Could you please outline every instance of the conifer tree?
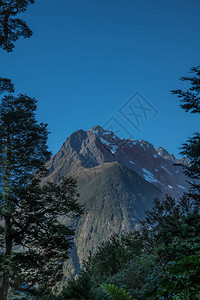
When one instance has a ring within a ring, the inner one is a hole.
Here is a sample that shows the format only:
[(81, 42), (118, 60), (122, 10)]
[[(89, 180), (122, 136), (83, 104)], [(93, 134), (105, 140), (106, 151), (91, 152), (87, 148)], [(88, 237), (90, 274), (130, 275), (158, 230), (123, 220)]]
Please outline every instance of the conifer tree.
[(62, 269), (64, 259), (68, 258), (68, 251), (72, 244), (72, 239), (74, 231), (61, 223), (60, 218), (64, 216), (75, 218), (81, 214), (82, 210), (80, 206), (77, 202), (78, 196), (76, 190), (76, 183), (72, 178), (66, 179), (58, 186), (51, 183), (45, 185), (41, 185), (41, 179), (46, 173), (44, 165), (51, 155), (47, 148), (47, 138), (48, 136), (47, 125), (42, 123), (38, 124), (35, 114), (36, 108), (36, 100), (25, 95), (20, 95), (16, 97), (9, 95), (3, 98), (0, 107), (0, 218), (0, 281), (1, 285), (0, 290), (0, 299), (6, 300), (8, 295), (8, 289), (13, 288), (14, 290), (30, 292), (34, 294), (44, 294), (50, 291), (62, 277)]
[[(185, 172), (187, 176), (191, 179), (190, 186), (191, 186), (190, 191), (188, 195), (194, 200), (198, 207), (200, 204), (200, 187), (198, 179), (200, 179), (200, 132), (195, 132), (183, 145), (181, 154), (185, 155), (190, 161), (190, 166), (185, 166)], [(179, 96), (181, 102), (180, 106), (187, 112), (194, 114), (200, 114), (200, 66), (191, 68), (190, 72), (193, 76), (181, 77), (182, 81), (189, 83), (190, 86), (188, 90), (184, 91), (179, 89), (177, 90), (173, 90), (172, 93)]]
[[(183, 144), (181, 153), (189, 159), (190, 163), (188, 166), (184, 166), (186, 175), (190, 184), (190, 188), (188, 192), (183, 195), (180, 199), (173, 199), (167, 195), (165, 201), (155, 200), (153, 210), (147, 211), (147, 218), (142, 222), (144, 227), (149, 229), (152, 233), (153, 239), (158, 248), (158, 264), (163, 265), (163, 273), (159, 275), (160, 279), (157, 279), (157, 285), (153, 284), (152, 289), (148, 296), (153, 297), (160, 296), (170, 299), (199, 299), (200, 295), (199, 288), (200, 284), (200, 197), (200, 133), (197, 132)], [(192, 76), (188, 77), (182, 77), (181, 80), (187, 82), (191, 85), (186, 91), (180, 90), (173, 90), (172, 93), (179, 96), (181, 102), (180, 106), (187, 112), (195, 114), (200, 113), (200, 66), (191, 69)]]

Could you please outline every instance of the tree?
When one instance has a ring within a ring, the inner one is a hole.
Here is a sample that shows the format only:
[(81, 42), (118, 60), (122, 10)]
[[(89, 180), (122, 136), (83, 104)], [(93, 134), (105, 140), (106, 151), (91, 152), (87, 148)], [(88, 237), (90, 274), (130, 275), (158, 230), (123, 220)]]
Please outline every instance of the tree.
[(191, 76), (193, 77), (189, 76), (181, 77), (180, 80), (183, 81), (189, 82), (190, 86), (191, 85), (187, 91), (184, 91), (180, 89), (176, 90), (172, 90), (172, 94), (173, 94), (177, 95), (181, 102), (180, 107), (186, 111), (186, 112), (190, 112), (194, 114), (199, 113), (200, 113), (200, 66), (195, 67), (191, 68), (190, 73), (195, 75)]
[[(12, 52), (14, 47), (15, 47), (14, 42), (16, 42), (21, 35), (25, 38), (29, 38), (32, 34), (32, 32), (24, 21), (16, 17), (19, 13), (26, 12), (28, 5), (35, 2), (34, 0), (0, 0), (0, 48), (8, 52)], [(7, 92), (11, 93), (14, 92), (14, 86), (10, 79), (0, 77), (0, 94)]]
[(30, 29), (24, 21), (16, 17), (19, 13), (25, 12), (27, 9), (28, 5), (35, 2), (34, 0), (0, 0), (0, 47), (8, 52), (12, 52), (14, 47), (14, 42), (16, 42), (20, 36), (23, 36), (24, 38), (28, 38), (32, 35), (32, 31)]
[[(62, 224), (60, 218), (64, 216), (75, 218), (82, 214), (82, 209), (77, 202), (76, 182), (71, 178), (65, 180), (58, 186), (53, 184), (41, 185), (41, 179), (46, 173), (44, 165), (50, 156), (47, 146), (47, 125), (42, 123), (38, 124), (35, 117), (36, 105), (36, 100), (22, 94), (17, 97), (10, 95), (4, 97), (0, 106), (0, 248), (0, 299), (5, 300), (8, 296), (8, 288), (21, 291), (27, 291), (32, 293), (43, 294), (53, 287), (62, 275), (62, 263), (67, 257), (74, 231)], [(34, 0), (0, 0), (0, 48), (8, 52), (12, 52), (16, 42), (20, 36), (27, 38), (31, 36), (32, 32), (24, 21), (16, 17), (18, 14), (26, 11), (29, 4), (34, 3)], [(14, 87), (10, 79), (0, 77), (0, 94), (7, 92), (10, 93), (14, 92)]]
[[(191, 68), (190, 73), (195, 75), (191, 77), (181, 77), (181, 81), (185, 81), (190, 83), (190, 87), (187, 91), (183, 91), (179, 89), (177, 90), (172, 90), (172, 94), (178, 95), (181, 102), (180, 106), (187, 112), (191, 112), (193, 114), (200, 114), (200, 66), (198, 66)], [(187, 156), (190, 161), (190, 167), (185, 167), (186, 173), (190, 178), (194, 179), (198, 179), (200, 176), (200, 133), (198, 132), (194, 133), (193, 137), (188, 139), (186, 143), (183, 144), (181, 153), (186, 156)]]
[(113, 284), (102, 284), (101, 287), (108, 297), (109, 299), (116, 300), (134, 300), (125, 289), (121, 288), (120, 289), (116, 286)]
[(41, 180), (47, 172), (44, 165), (50, 156), (47, 146), (47, 138), (48, 136), (47, 125), (42, 123), (38, 124), (35, 114), (37, 101), (33, 98), (21, 94), (17, 97), (9, 95), (4, 97), (0, 106), (0, 202), (0, 245), (1, 249), (0, 256), (0, 279), (1, 284), (0, 291), (0, 299), (7, 299), (8, 289), (13, 288), (14, 290), (25, 291), (35, 294), (43, 294), (48, 292), (61, 278), (62, 274), (63, 260), (68, 257), (68, 251), (72, 244), (71, 241), (74, 234), (73, 230), (63, 225), (60, 218), (66, 216), (74, 218), (79, 217), (83, 210), (77, 202), (78, 196), (76, 189), (76, 183), (72, 178), (66, 179), (58, 186), (52, 183), (42, 185)]
[[(189, 195), (193, 199), (198, 207), (200, 201), (199, 197), (200, 193), (200, 186), (197, 179), (200, 179), (200, 133), (197, 132), (183, 144), (181, 154), (185, 155), (190, 161), (190, 166), (184, 168), (187, 176), (193, 180), (190, 183), (191, 187)], [(179, 89), (177, 90), (173, 90), (172, 93), (176, 95), (180, 98), (181, 104), (180, 106), (187, 112), (191, 112), (193, 114), (200, 114), (200, 66), (191, 68), (190, 73), (194, 76), (182, 77), (181, 76), (181, 80), (190, 84), (188, 91), (183, 91)]]
[[(134, 296), (139, 294), (138, 290), (145, 285), (148, 273), (152, 272), (152, 257), (150, 253), (152, 246), (149, 242), (146, 232), (141, 233), (139, 230), (135, 230), (125, 235), (120, 238), (116, 236), (111, 237), (108, 241), (102, 243), (95, 251), (90, 253), (87, 259), (84, 263), (84, 267), (79, 277), (69, 282), (63, 290), (61, 295), (56, 299), (60, 300), (73, 298), (81, 299), (81, 297), (85, 299), (107, 299), (101, 287), (101, 284), (114, 284), (120, 288), (124, 288)], [(141, 291), (142, 296), (136, 299), (143, 299), (143, 293)], [(136, 289), (138, 293), (133, 293)], [(120, 294), (115, 296), (119, 296), (120, 300)], [(141, 262), (142, 268), (140, 265)]]
[[(151, 232), (158, 249), (158, 259), (157, 263), (162, 266), (162, 271), (156, 285), (153, 283), (149, 293), (150, 297), (157, 297), (162, 296), (167, 297), (167, 299), (199, 299), (200, 293), (199, 287), (200, 285), (200, 198), (200, 187), (199, 183), (200, 175), (200, 133), (197, 132), (183, 144), (181, 154), (185, 155), (190, 160), (190, 165), (184, 167), (186, 174), (190, 180), (190, 190), (179, 199), (173, 199), (167, 196), (164, 201), (156, 200), (153, 209), (147, 212), (146, 220), (143, 223)], [(187, 112), (195, 114), (200, 112), (200, 66), (191, 69), (192, 77), (182, 77), (181, 80), (191, 83), (188, 91), (174, 90), (171, 92), (180, 98), (181, 102), (180, 106)]]
[(7, 92), (11, 93), (14, 92), (14, 88), (13, 84), (12, 84), (10, 79), (0, 77), (0, 94)]

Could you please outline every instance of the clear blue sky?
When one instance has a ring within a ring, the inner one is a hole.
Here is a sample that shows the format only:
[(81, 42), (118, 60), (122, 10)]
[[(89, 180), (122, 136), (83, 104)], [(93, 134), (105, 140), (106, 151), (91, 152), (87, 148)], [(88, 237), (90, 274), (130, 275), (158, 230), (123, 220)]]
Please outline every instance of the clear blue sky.
[[(180, 143), (184, 142), (192, 132), (199, 130), (200, 121), (199, 117), (186, 113), (178, 107), (179, 101), (177, 97), (170, 94), (170, 89), (185, 88), (185, 84), (179, 82), (179, 77), (186, 75), (189, 69), (200, 64), (200, 0), (189, 0), (89, 0), (36, 0), (35, 4), (30, 6), (26, 14), (21, 14), (21, 18), (27, 21), (34, 34), (30, 39), (20, 39), (16, 44), (14, 52), (10, 54), (1, 51), (0, 59), (1, 75), (12, 79), (15, 84), (17, 93), (25, 93), (38, 99), (38, 120), (48, 123), (51, 134), (49, 138), (49, 148), (55, 153), (70, 134), (75, 130), (82, 129), (87, 130), (97, 124), (102, 125), (113, 116), (134, 138), (147, 140), (157, 146), (161, 145), (177, 156)], [(146, 111), (146, 118), (140, 118), (139, 131), (118, 111), (136, 91), (142, 93), (149, 103), (157, 112)]]

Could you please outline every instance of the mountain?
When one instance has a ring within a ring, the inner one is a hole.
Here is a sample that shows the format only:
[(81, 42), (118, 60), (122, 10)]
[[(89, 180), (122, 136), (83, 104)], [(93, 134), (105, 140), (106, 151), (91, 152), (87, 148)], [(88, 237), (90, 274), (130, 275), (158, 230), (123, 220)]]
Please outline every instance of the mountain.
[(174, 197), (180, 197), (188, 188), (182, 167), (173, 164), (186, 164), (190, 163), (184, 158), (179, 160), (160, 146), (156, 150), (153, 145), (143, 140), (142, 141), (127, 139), (121, 139), (112, 132), (106, 130), (99, 126), (96, 126), (88, 131), (79, 130), (73, 133), (64, 143), (58, 153), (53, 156), (47, 164), (49, 171), (49, 175), (44, 181), (60, 182), (63, 177), (72, 176), (76, 178), (78, 183), (78, 190), (80, 194), (80, 203), (84, 204), (85, 210), (84, 215), (72, 225), (66, 217), (62, 221), (76, 227), (76, 233), (74, 241), (74, 247), (71, 254), (71, 261), (66, 264), (67, 269), (66, 276), (68, 276), (69, 269), (74, 274), (79, 272), (81, 263), (87, 256), (90, 250), (94, 249), (103, 241), (107, 239), (115, 233), (120, 235), (133, 229), (138, 226), (138, 219), (144, 218), (145, 210), (151, 208), (153, 199), (157, 197), (162, 198), (166, 193)]
[(71, 135), (62, 146), (59, 152), (51, 158), (47, 165), (51, 175), (46, 179), (58, 182), (64, 177), (71, 175), (76, 176), (82, 172), (88, 173), (89, 169), (102, 165), (106, 163), (117, 162), (129, 169), (134, 171), (143, 178), (161, 190), (164, 194), (168, 194), (174, 197), (180, 197), (184, 191), (188, 188), (184, 174), (181, 166), (173, 165), (176, 164), (187, 164), (189, 163), (186, 158), (176, 159), (173, 154), (170, 154), (160, 146), (156, 150), (153, 145), (146, 141), (142, 140), (142, 141), (127, 139), (121, 139), (114, 134), (113, 132), (105, 130), (101, 126), (96, 126), (88, 131), (78, 130)]

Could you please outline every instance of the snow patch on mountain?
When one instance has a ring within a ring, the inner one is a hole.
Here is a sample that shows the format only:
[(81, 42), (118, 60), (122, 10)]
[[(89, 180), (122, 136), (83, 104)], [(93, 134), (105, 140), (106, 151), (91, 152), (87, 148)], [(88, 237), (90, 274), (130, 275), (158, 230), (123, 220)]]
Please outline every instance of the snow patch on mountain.
[(165, 170), (169, 175), (173, 175), (172, 174), (168, 169), (163, 166), (160, 167)]
[(109, 148), (109, 149), (114, 155), (116, 153), (118, 146), (114, 144), (109, 142), (103, 138), (101, 137), (99, 137), (100, 141)]
[(110, 145), (111, 149), (111, 151), (113, 154), (116, 153), (118, 146), (114, 145)]
[(182, 189), (185, 189), (185, 187), (178, 184), (177, 186)]
[(143, 176), (147, 181), (152, 183), (153, 182), (158, 182), (157, 178), (156, 180), (153, 174), (148, 170), (147, 170), (144, 168), (142, 168), (142, 171), (146, 174), (143, 174)]
[(110, 146), (110, 143), (103, 139), (104, 138), (99, 137), (100, 141), (104, 144), (108, 146)]

